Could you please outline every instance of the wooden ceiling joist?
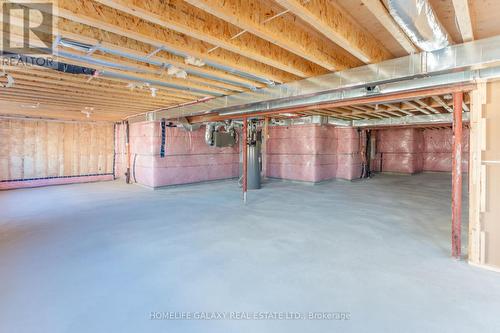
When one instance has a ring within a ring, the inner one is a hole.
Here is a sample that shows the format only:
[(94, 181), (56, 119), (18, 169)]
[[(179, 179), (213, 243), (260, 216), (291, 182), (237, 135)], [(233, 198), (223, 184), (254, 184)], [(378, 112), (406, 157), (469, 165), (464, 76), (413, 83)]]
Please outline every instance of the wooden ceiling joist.
[[(92, 68), (105, 71), (107, 73), (125, 74), (130, 75), (137, 79), (137, 83), (153, 81), (158, 81), (166, 84), (170, 84), (174, 86), (168, 88), (172, 90), (200, 96), (206, 96), (209, 94), (213, 96), (220, 95), (227, 95), (227, 90), (212, 86), (208, 86), (203, 82), (189, 81), (182, 79), (173, 78), (166, 75), (160, 76), (156, 74), (148, 67), (135, 63), (125, 62), (110, 56), (103, 56), (95, 54), (91, 57), (97, 60), (101, 60), (113, 62), (115, 64), (127, 66), (132, 65), (138, 69), (149, 70), (149, 73), (139, 73), (131, 71), (125, 71), (117, 69), (110, 69), (105, 66), (93, 64), (90, 64), (84, 61), (74, 60), (63, 55), (58, 55), (62, 62), (83, 66), (89, 66)], [(66, 52), (77, 56), (77, 52), (67, 51)], [(158, 85), (156, 86), (160, 88), (164, 86)], [(104, 75), (103, 77), (108, 77)]]
[[(99, 94), (93, 91), (78, 89), (66, 86), (56, 86), (52, 85), (49, 87), (44, 87), (39, 84), (39, 82), (32, 82), (23, 80), (19, 80), (16, 84), (16, 88), (25, 88), (31, 92), (35, 91), (53, 93), (57, 93), (69, 98), (81, 97), (86, 99), (90, 105), (95, 102), (106, 102), (113, 103), (117, 102), (117, 97), (104, 94)], [(164, 104), (174, 104), (177, 102), (169, 102), (151, 98), (151, 100), (140, 99), (132, 97), (128, 97), (126, 103), (117, 103), (117, 105), (127, 106), (125, 107), (133, 106), (161, 108)]]
[(427, 104), (420, 99), (415, 99), (414, 101), (421, 106), (426, 109), (430, 111), (435, 114), (441, 113), (438, 111), (433, 107)]
[[(160, 68), (152, 67), (140, 62), (108, 54), (102, 55), (95, 52), (90, 59), (101, 60), (111, 63), (149, 72), (151, 74), (140, 74), (133, 72), (129, 72), (128, 74), (138, 78), (143, 78), (144, 81), (153, 80), (173, 84), (180, 87), (179, 91), (183, 92), (182, 88), (189, 89), (193, 88), (194, 89), (210, 91), (216, 94), (223, 95), (227, 94), (229, 89), (232, 92), (242, 92), (243, 90), (239, 87), (214, 80), (197, 77), (189, 77), (189, 79), (180, 79), (166, 75), (164, 70), (162, 76), (155, 74), (161, 72)], [(110, 70), (103, 66), (92, 64), (80, 61), (75, 61), (70, 58), (65, 60), (65, 62), (90, 67), (96, 69), (106, 70), (108, 72), (115, 72), (117, 71)], [(64, 52), (76, 56), (85, 56), (85, 54), (71, 50), (64, 50)], [(14, 38), (18, 38), (22, 43), (22, 38), (23, 37), (11, 34), (11, 40)], [(200, 96), (205, 96), (205, 94), (188, 91), (187, 94), (196, 94)]]
[(232, 52), (290, 73), (303, 78), (323, 74), (324, 69), (301, 58), (269, 42), (250, 34), (243, 35), (239, 38), (233, 38), (240, 33), (240, 29), (222, 20), (184, 2), (179, 0), (170, 0), (167, 5), (158, 2), (138, 0), (95, 0), (98, 2), (141, 19), (195, 38)]
[(392, 110), (400, 112), (406, 115), (408, 115), (412, 116), (413, 114), (407, 110), (405, 110), (401, 108), (400, 107), (393, 104), (387, 103), (385, 103), (381, 105), (383, 105), (387, 107), (387, 110)]
[(384, 5), (381, 0), (360, 0), (366, 7), (377, 19), (392, 36), (399, 44), (408, 54), (416, 53), (418, 50), (413, 44), (405, 33), (401, 29), (390, 14)]
[(460, 32), (463, 42), (468, 42), (474, 40), (474, 35), (472, 26), (471, 13), (469, 6), (469, 0), (452, 0), (455, 14), (456, 16), (456, 20), (458, 24)]
[[(46, 70), (41, 70), (12, 67), (7, 67), (8, 71), (13, 74), (14, 78), (21, 77), (28, 77), (32, 80), (40, 81), (43, 84), (51, 83), (55, 84), (72, 85), (85, 89), (95, 90), (96, 89), (101, 92), (106, 92), (112, 94), (118, 94), (118, 96), (125, 94), (128, 96), (142, 95), (140, 96), (151, 98), (151, 93), (149, 90), (141, 89), (131, 89), (127, 88), (127, 83), (117, 80), (107, 79), (101, 77), (93, 78), (77, 75), (67, 74)], [(164, 89), (159, 89), (157, 92), (157, 96), (161, 98), (165, 98), (172, 101), (185, 102), (193, 99), (193, 96), (189, 94), (181, 94), (176, 91), (172, 91)]]
[[(74, 75), (38, 67), (4, 66), (16, 81), (14, 88), (0, 88), (0, 108), (10, 108), (2, 113), (32, 115), (43, 112), (54, 117), (84, 119), (86, 107), (94, 110), (91, 119), (108, 120), (121, 120), (130, 116), (215, 97), (235, 94), (265, 87), (274, 83), (283, 83), (393, 58), (392, 54), (411, 53), (418, 51), (389, 14), (383, 0), (356, 0), (353, 6), (345, 0), (58, 0), (56, 4), (57, 26), (52, 37), (61, 37), (66, 43), (58, 46), (57, 50), (64, 51), (56, 60), (69, 64), (84, 66), (98, 70), (102, 75)], [(468, 91), (468, 86), (455, 87), (397, 95), (393, 98), (386, 96), (284, 109), (281, 113), (276, 110), (261, 111), (254, 114), (281, 118), (319, 115), (348, 120), (363, 119), (383, 119), (424, 114), (443, 114), (453, 111), (450, 93), (454, 91)], [(437, 16), (456, 16), (458, 30), (448, 22), (444, 24), (457, 41), (460, 33), (464, 41), (474, 39), (473, 25), (477, 23), (475, 15), (477, 11), (468, 0), (447, 0), (449, 4), (436, 10)], [(12, 13), (10, 35), (14, 43), (22, 43), (24, 19), (20, 13)], [(235, 116), (210, 114), (188, 118), (194, 122), (227, 119)], [(187, 72), (187, 77), (181, 78), (165, 73), (174, 66)], [(198, 66), (187, 60), (191, 57), (206, 63)], [(470, 98), (466, 94), (462, 110), (467, 111)], [(74, 46), (68, 40), (86, 44), (82, 49)], [(102, 48), (87, 53), (86, 49), (96, 45)]]
[(43, 98), (55, 101), (59, 101), (68, 105), (72, 105), (75, 104), (83, 106), (82, 111), (84, 107), (113, 107), (130, 110), (145, 110), (152, 109), (150, 105), (145, 106), (132, 103), (121, 103), (117, 101), (100, 100), (97, 98), (90, 98), (87, 96), (83, 96), (76, 94), (72, 94), (68, 93), (63, 95), (57, 91), (53, 91), (51, 92), (38, 89), (32, 89), (28, 90), (20, 88), (10, 88), (8, 92), (2, 92), (1, 97), (6, 96), (13, 95), (21, 97), (31, 98), (35, 103)]
[(324, 0), (313, 0), (309, 1), (291, 0), (275, 0), (281, 5), (316, 29), (316, 30), (360, 60), (365, 63), (376, 63), (393, 57), (376, 39), (363, 29), (341, 8), (332, 1)]
[[(76, 41), (91, 45), (99, 44), (104, 47), (115, 51), (127, 53), (133, 56), (144, 57), (148, 57), (152, 60), (173, 65), (178, 68), (191, 71), (187, 78), (189, 80), (190, 76), (201, 77), (213, 77), (215, 83), (225, 80), (237, 84), (254, 86), (258, 88), (265, 86), (258, 82), (218, 70), (205, 66), (193, 68), (194, 67), (186, 64), (183, 58), (164, 51), (160, 51), (155, 47), (149, 44), (138, 41), (106, 31), (67, 20), (63, 18), (59, 18), (59, 26), (65, 30), (59, 29), (58, 33), (63, 37)], [(155, 53), (155, 55), (150, 54)]]
[(431, 114), (431, 112), (427, 111), (428, 110), (422, 108), (415, 104), (411, 101), (404, 101), (406, 102), (402, 102), (407, 105), (413, 109), (414, 109), (424, 114)]
[[(223, 66), (228, 66), (251, 75), (260, 76), (276, 82), (287, 82), (297, 79), (297, 76), (227, 51), (220, 49), (209, 54), (207, 52), (213, 45), (165, 28), (111, 8), (89, 0), (58, 0), (57, 15), (68, 20), (110, 32), (148, 44), (158, 48), (163, 47), (207, 61), (213, 62)], [(63, 31), (65, 26), (60, 26)]]
[(443, 100), (440, 96), (432, 96), (432, 99), (437, 102), (437, 103), (448, 111), (448, 112), (453, 113), (453, 108), (451, 107), (446, 103)]
[[(234, 25), (274, 44), (324, 68), (330, 71), (335, 71), (358, 66), (360, 62), (339, 47), (331, 45), (299, 28), (294, 22), (283, 17), (279, 16), (280, 12), (270, 8), (259, 1), (251, 0), (185, 0), (190, 4)], [(274, 18), (271, 20), (265, 20), (268, 18)]]
[(120, 98), (132, 101), (154, 101), (153, 104), (170, 103), (181, 103), (186, 101), (176, 97), (166, 96), (159, 93), (153, 98), (150, 91), (140, 90), (140, 94), (137, 93), (138, 89), (109, 89), (109, 88), (97, 85), (93, 85), (85, 83), (81, 84), (68, 81), (56, 80), (45, 77), (36, 77), (32, 75), (16, 74), (16, 83), (23, 83), (27, 84), (28, 82), (48, 89), (71, 88), (91, 93), (96, 96), (102, 96), (115, 99)]

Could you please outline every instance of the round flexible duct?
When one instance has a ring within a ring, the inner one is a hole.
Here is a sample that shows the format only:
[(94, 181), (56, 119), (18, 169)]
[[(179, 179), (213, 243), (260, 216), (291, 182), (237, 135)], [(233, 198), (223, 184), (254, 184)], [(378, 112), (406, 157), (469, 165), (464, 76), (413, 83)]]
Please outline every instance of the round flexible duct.
[(416, 45), (421, 49), (425, 51), (432, 51), (446, 47), (451, 44), (451, 40), (449, 36), (438, 19), (428, 0), (386, 0), (389, 11), (393, 18), (412, 41)]

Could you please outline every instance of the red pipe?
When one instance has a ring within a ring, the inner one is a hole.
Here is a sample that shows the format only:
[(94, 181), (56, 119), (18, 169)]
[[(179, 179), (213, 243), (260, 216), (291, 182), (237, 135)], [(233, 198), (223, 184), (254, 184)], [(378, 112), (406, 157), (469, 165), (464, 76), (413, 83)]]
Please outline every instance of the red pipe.
[(453, 95), (454, 108), (453, 115), (453, 137), (452, 168), (452, 256), (458, 259), (461, 257), (461, 231), (462, 209), (462, 127), (462, 112), (463, 92), (455, 92)]
[(243, 119), (243, 129), (242, 134), (243, 140), (242, 144), (243, 152), (243, 173), (242, 177), (243, 197), (244, 202), (246, 203), (247, 195), (247, 172), (248, 174), (247, 167), (248, 150), (247, 139), (247, 119), (245, 116)]

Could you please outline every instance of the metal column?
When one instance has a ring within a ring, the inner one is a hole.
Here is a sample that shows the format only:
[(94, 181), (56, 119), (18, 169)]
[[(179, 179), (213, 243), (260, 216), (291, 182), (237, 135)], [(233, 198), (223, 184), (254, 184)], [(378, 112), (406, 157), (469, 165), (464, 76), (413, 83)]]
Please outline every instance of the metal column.
[(131, 166), (130, 137), (130, 132), (129, 123), (130, 122), (126, 121), (124, 122), (125, 128), (125, 138), (126, 146), (127, 162), (126, 181), (127, 185), (131, 183)]
[(242, 134), (243, 140), (242, 144), (243, 152), (242, 151), (243, 157), (243, 173), (242, 177), (243, 199), (246, 204), (247, 198), (247, 184), (248, 164), (247, 166), (248, 160), (248, 146), (247, 142), (248, 138), (247, 130), (248, 124), (247, 119), (245, 116), (243, 119), (243, 127)]
[(452, 256), (458, 259), (461, 257), (461, 230), (462, 208), (462, 128), (462, 112), (463, 92), (455, 92), (453, 95), (454, 108), (453, 115), (453, 139), (452, 166)]

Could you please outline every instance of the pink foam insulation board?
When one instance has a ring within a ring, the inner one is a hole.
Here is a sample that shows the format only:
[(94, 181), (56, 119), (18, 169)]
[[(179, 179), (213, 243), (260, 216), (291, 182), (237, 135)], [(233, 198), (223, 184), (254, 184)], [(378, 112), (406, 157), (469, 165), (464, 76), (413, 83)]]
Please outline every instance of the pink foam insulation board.
[[(227, 148), (219, 148), (208, 146), (204, 140), (204, 126), (192, 133), (180, 128), (166, 127), (165, 144), (165, 156), (161, 158), (160, 153), (162, 139), (160, 122), (141, 122), (130, 125), (131, 175), (133, 181), (152, 188), (171, 185), (183, 184), (238, 177), (239, 159), (239, 149), (237, 145)], [(116, 163), (122, 175), (126, 167), (126, 158), (122, 162)], [(121, 161), (123, 153), (116, 159)]]
[(317, 182), (335, 178), (353, 179), (359, 176), (357, 171), (360, 167), (358, 142), (359, 138), (356, 130), (349, 128), (336, 128), (329, 125), (309, 124), (305, 125), (281, 126), (269, 126), (267, 145), (267, 177), (313, 182)]

